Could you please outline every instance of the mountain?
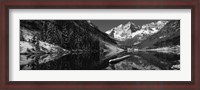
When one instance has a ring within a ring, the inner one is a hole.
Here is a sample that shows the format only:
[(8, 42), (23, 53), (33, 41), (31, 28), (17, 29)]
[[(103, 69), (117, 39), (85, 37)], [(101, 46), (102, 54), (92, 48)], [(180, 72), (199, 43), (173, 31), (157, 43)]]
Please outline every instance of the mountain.
[(119, 26), (112, 28), (112, 29), (105, 32), (106, 33), (110, 36), (120, 41), (124, 41), (124, 40), (132, 38), (132, 33), (135, 32), (140, 29), (140, 26), (133, 24), (135, 23), (129, 22), (128, 23), (124, 25), (122, 24), (119, 25)]
[(170, 21), (158, 32), (149, 37), (145, 40), (141, 42), (141, 43), (137, 45), (140, 48), (146, 48), (150, 49), (154, 48), (167, 47), (173, 47), (179, 45), (180, 45), (180, 20), (172, 20)]
[(25, 52), (29, 49), (33, 51), (45, 51), (41, 49), (45, 49), (47, 51), (44, 53), (52, 53), (52, 49), (49, 48), (53, 48), (56, 50), (58, 49), (62, 51), (62, 50), (77, 51), (99, 51), (103, 45), (109, 45), (113, 46), (112, 49), (111, 49), (112, 51), (114, 46), (116, 48), (114, 49), (119, 49), (116, 44), (117, 44), (115, 40), (110, 38), (108, 35), (100, 31), (95, 25), (88, 21), (84, 20), (20, 20), (20, 42), (21, 40), (20, 47), (24, 49), (19, 53)]
[(124, 25), (120, 24), (119, 26), (112, 28), (112, 29), (105, 32), (106, 33), (111, 37), (120, 41), (122, 43), (120, 44), (129, 45), (135, 45), (139, 44), (142, 40), (144, 40), (150, 36), (156, 33), (162, 29), (168, 22), (169, 21), (156, 21), (158, 22), (154, 22), (140, 26), (133, 24), (135, 23), (129, 22), (128, 23)]

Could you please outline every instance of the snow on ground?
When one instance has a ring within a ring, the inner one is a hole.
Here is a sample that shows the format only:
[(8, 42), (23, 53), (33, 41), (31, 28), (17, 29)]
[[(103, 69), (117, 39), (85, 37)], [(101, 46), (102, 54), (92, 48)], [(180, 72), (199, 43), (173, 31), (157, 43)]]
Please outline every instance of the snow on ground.
[(48, 53), (56, 53), (65, 52), (69, 52), (69, 51), (60, 47), (60, 46), (47, 43), (48, 42), (39, 41), (39, 46), (41, 51)]
[(136, 45), (140, 43), (141, 42), (138, 41), (134, 42), (133, 46), (134, 45)]
[(35, 35), (39, 32), (33, 31), (31, 31), (27, 29), (23, 28), (19, 31), (21, 31), (21, 35), (23, 36), (24, 40), (29, 42), (33, 40), (34, 36), (37, 36)]
[[(20, 53), (69, 53), (69, 51), (60, 47), (60, 46), (55, 45), (47, 43), (48, 42), (38, 41), (39, 42), (38, 46), (35, 44), (28, 42), (24, 41), (20, 41)], [(39, 49), (38, 51), (36, 47), (39, 47)]]
[(20, 53), (31, 53), (32, 51), (32, 53), (36, 52), (36, 48), (34, 44), (24, 41), (20, 41)]

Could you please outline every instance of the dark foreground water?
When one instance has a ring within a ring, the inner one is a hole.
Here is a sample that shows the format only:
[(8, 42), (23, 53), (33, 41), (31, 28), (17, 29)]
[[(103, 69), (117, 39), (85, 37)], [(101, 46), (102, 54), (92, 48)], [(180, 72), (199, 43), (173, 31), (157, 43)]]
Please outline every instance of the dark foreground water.
[[(130, 53), (124, 52), (116, 55), (110, 56), (106, 56), (106, 53), (101, 54), (98, 52), (92, 52), (94, 53), (88, 52), (84, 52), (86, 53), (71, 53), (67, 55), (49, 54), (38, 54), (24, 55), (20, 55), (20, 69), (23, 70), (180, 70), (180, 55), (178, 54), (170, 53), (150, 52), (138, 52)], [(113, 62), (109, 62), (109, 60), (110, 60), (122, 57), (128, 55), (128, 57), (120, 59), (119, 61)]]

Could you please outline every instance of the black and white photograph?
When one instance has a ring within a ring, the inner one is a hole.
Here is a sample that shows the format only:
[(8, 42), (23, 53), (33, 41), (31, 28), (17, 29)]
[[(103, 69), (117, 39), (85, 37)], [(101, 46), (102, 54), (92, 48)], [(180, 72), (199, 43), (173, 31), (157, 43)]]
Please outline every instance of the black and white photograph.
[(159, 20), (121, 20), (122, 19), (116, 20), (103, 20), (99, 19), (95, 20), (45, 20), (31, 20), (25, 19), (20, 21), (20, 40), (19, 44), (20, 50), (20, 70), (181, 70), (180, 65), (181, 65), (180, 54), (180, 20), (167, 20), (163, 19)]

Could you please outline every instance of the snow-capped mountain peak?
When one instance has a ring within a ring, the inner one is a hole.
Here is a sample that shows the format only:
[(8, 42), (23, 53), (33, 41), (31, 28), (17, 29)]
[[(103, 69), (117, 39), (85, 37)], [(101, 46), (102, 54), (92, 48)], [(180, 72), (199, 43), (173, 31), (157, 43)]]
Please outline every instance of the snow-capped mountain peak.
[(142, 28), (140, 29), (144, 29), (148, 30), (153, 28), (157, 29), (161, 30), (160, 29), (164, 27), (167, 22), (168, 24), (168, 21), (156, 21), (158, 22), (153, 22), (149, 24), (142, 25)]
[(120, 25), (115, 28), (123, 28), (123, 24), (120, 24)]
[(123, 24), (118, 25), (118, 26), (111, 29), (105, 32), (106, 33), (112, 37), (118, 40), (123, 41), (127, 39), (132, 37), (131, 34), (136, 31), (140, 29), (140, 26), (136, 25), (132, 22), (129, 22), (123, 25)]
[(128, 23), (124, 25), (124, 28), (130, 28), (132, 24), (133, 25), (135, 26), (135, 24), (129, 21)]
[(105, 32), (105, 33), (109, 35), (109, 33), (110, 35), (113, 30), (114, 29), (112, 29)]
[(160, 31), (168, 22), (169, 21), (156, 21), (158, 22), (154, 22), (147, 24), (145, 24), (141, 26), (134, 24), (136, 23), (131, 22), (127, 22), (125, 25), (121, 24), (120, 25), (109, 30), (104, 33), (106, 33), (110, 36), (120, 41), (124, 41), (129, 39), (133, 39), (138, 40), (133, 44), (135, 45), (140, 43), (140, 41), (146, 39), (147, 37), (152, 35)]

